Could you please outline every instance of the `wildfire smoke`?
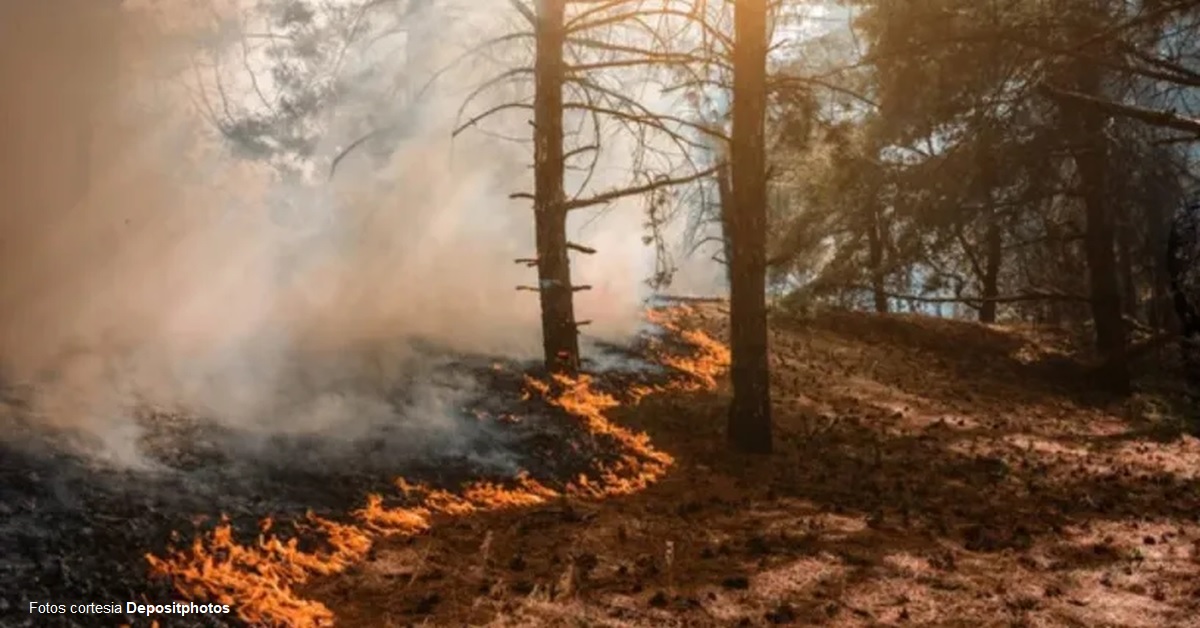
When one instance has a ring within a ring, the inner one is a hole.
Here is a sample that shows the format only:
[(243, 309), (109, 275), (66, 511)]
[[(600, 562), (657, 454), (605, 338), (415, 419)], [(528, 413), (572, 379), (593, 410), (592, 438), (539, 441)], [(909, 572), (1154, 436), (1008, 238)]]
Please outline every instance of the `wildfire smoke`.
[[(274, 532), (272, 519), (264, 519), (257, 541), (244, 545), (235, 540), (231, 523), (225, 519), (211, 532), (197, 537), (188, 548), (173, 551), (163, 557), (146, 554), (152, 573), (171, 578), (176, 590), (186, 598), (210, 600), (235, 607), (241, 619), (254, 625), (297, 626), (326, 626), (334, 624), (333, 611), (317, 601), (305, 599), (295, 590), (314, 576), (338, 574), (366, 557), (377, 538), (418, 535), (429, 530), (437, 517), (454, 517), (489, 511), (535, 506), (562, 498), (597, 499), (629, 494), (645, 489), (663, 476), (675, 461), (670, 455), (655, 448), (646, 434), (634, 432), (611, 421), (605, 413), (622, 404), (615, 396), (598, 390), (592, 376), (582, 375), (577, 378), (554, 376), (548, 381), (526, 376), (526, 396), (536, 395), (578, 420), (583, 429), (595, 437), (611, 439), (622, 453), (616, 461), (596, 462), (591, 474), (583, 474), (556, 490), (523, 473), (507, 486), (486, 481), (469, 484), (456, 493), (397, 478), (394, 484), (411, 505), (399, 507), (385, 506), (383, 495), (367, 495), (365, 506), (351, 513), (350, 521), (341, 523), (310, 514), (302, 524), (324, 541), (322, 549), (305, 551), (295, 536), (286, 540)], [(646, 318), (677, 338), (688, 349), (686, 357), (655, 349), (656, 359), (676, 373), (666, 384), (635, 387), (627, 392), (632, 404), (649, 394), (716, 388), (717, 378), (729, 367), (729, 349), (701, 331), (683, 329), (680, 321), (692, 312), (685, 307), (649, 311)]]

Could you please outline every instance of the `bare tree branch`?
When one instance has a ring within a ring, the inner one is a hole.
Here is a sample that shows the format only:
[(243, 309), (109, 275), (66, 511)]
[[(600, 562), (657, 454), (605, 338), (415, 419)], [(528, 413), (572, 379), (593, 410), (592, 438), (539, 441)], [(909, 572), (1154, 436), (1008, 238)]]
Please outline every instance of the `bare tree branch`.
[(510, 4), (514, 7), (519, 14), (526, 19), (531, 26), (535, 26), (537, 23), (537, 17), (532, 10), (519, 0), (509, 0)]
[(712, 175), (718, 171), (719, 167), (713, 167), (705, 170), (681, 177), (664, 177), (643, 185), (612, 190), (586, 199), (577, 199), (566, 202), (564, 207), (568, 210), (574, 210), (596, 205), (609, 203), (626, 197), (638, 195), (668, 187), (672, 187), (693, 182)]
[(530, 103), (518, 102), (511, 102), (494, 106), (475, 116), (453, 129), (451, 136), (456, 137), (467, 129), (474, 126), (483, 120), (493, 115), (506, 110), (515, 109), (521, 109), (532, 110), (534, 106)]
[(1156, 127), (1167, 128), (1200, 135), (1200, 120), (1181, 116), (1169, 111), (1163, 111), (1119, 103), (1051, 86), (1047, 84), (1040, 84), (1039, 91), (1056, 100), (1066, 100), (1091, 106), (1111, 115), (1137, 120)]

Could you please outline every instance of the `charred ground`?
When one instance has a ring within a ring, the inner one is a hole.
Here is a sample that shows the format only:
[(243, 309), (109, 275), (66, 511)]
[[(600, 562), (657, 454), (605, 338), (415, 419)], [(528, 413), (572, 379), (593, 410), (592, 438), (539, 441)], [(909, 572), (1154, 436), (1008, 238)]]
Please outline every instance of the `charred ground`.
[[(321, 547), (325, 540), (300, 525), (311, 515), (337, 520), (361, 505), (366, 494), (389, 494), (387, 505), (404, 503), (393, 482), (401, 476), (435, 489), (455, 489), (474, 481), (508, 482), (521, 472), (558, 486), (606, 461), (616, 460), (626, 453), (615, 443), (589, 433), (542, 397), (528, 394), (526, 378), (543, 376), (535, 366), (494, 357), (454, 354), (426, 345), (427, 362), (437, 365), (421, 376), (471, 382), (471, 392), (447, 423), (435, 430), (400, 420), (381, 421), (352, 436), (339, 439), (328, 433), (286, 435), (243, 432), (205, 417), (148, 407), (138, 410), (139, 448), (146, 456), (144, 469), (106, 464), (77, 450), (78, 433), (50, 431), (30, 419), (28, 391), (9, 389), (3, 404), (6, 435), (0, 448), (0, 626), (145, 624), (147, 620), (123, 617), (40, 617), (27, 614), (28, 602), (162, 602), (180, 598), (170, 581), (150, 573), (144, 555), (185, 546), (227, 520), (235, 537), (252, 542), (266, 517), (309, 550)], [(656, 385), (672, 377), (671, 369), (647, 363), (651, 351), (684, 350), (654, 330), (628, 346), (605, 345), (598, 348), (596, 388), (615, 391)], [(237, 617), (161, 618), (166, 626), (244, 625)], [(410, 406), (412, 391), (425, 382), (398, 381), (388, 393), (399, 416)]]
[[(298, 583), (297, 596), (324, 605), (345, 626), (471, 625), (556, 626), (900, 625), (1189, 626), (1200, 611), (1200, 485), (1200, 442), (1182, 434), (1165, 397), (1150, 390), (1121, 401), (1096, 388), (1063, 334), (1044, 329), (985, 326), (928, 318), (831, 312), (804, 319), (780, 316), (772, 322), (772, 368), (780, 452), (766, 459), (735, 457), (722, 447), (726, 391), (699, 386), (654, 389), (674, 371), (643, 364), (687, 355), (682, 343), (610, 350), (609, 369), (592, 382), (597, 393), (612, 392), (622, 403), (606, 412), (616, 423), (644, 430), (677, 461), (665, 477), (641, 492), (599, 500), (560, 497), (534, 506), (435, 518), (427, 532), (383, 538), (348, 570)], [(32, 625), (20, 605), (26, 597), (172, 600), (168, 582), (148, 575), (142, 553), (186, 544), (194, 531), (211, 531), (220, 513), (230, 515), (234, 534), (249, 543), (268, 514), (282, 530), (308, 511), (338, 520), (374, 491), (402, 509), (408, 500), (390, 484), (395, 475), (453, 490), (471, 480), (509, 481), (518, 466), (554, 488), (623, 453), (616, 443), (581, 429), (568, 412), (529, 392), (521, 365), (458, 356), (444, 367), (473, 374), (487, 392), (462, 413), (461, 420), (486, 424), (488, 437), (444, 459), (414, 463), (370, 455), (369, 439), (336, 465), (316, 467), (293, 455), (290, 467), (203, 449), (200, 422), (160, 416), (154, 422), (167, 474), (105, 471), (52, 447), (7, 446), (2, 469), (6, 522), (4, 588), (23, 597), (5, 600), (5, 625)], [(721, 304), (692, 303), (675, 327), (719, 334), (725, 323)], [(273, 442), (274, 450), (313, 450), (314, 442)], [(219, 625), (237, 620), (204, 618), (163, 625)], [(487, 466), (502, 443), (510, 466)], [(291, 531), (307, 549), (322, 540)]]

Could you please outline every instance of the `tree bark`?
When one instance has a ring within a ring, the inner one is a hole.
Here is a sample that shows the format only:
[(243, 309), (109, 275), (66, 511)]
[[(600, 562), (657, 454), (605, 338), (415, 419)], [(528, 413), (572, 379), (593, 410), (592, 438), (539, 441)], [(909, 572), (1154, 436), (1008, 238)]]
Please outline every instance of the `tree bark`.
[(872, 282), (872, 294), (875, 311), (880, 314), (886, 314), (889, 310), (888, 298), (884, 278), (884, 245), (883, 241), (884, 231), (881, 213), (877, 206), (873, 206), (870, 213), (871, 219), (871, 224), (868, 230), (868, 250)]
[(1116, 237), (1119, 257), (1120, 279), (1120, 288), (1125, 316), (1137, 321), (1140, 317), (1140, 308), (1137, 281), (1134, 265), (1134, 246), (1132, 242), (1133, 231), (1132, 226), (1127, 220), (1123, 220), (1117, 230)]
[(991, 202), (991, 193), (988, 192), (988, 210), (985, 240), (986, 253), (982, 281), (982, 295), (984, 300), (979, 311), (979, 322), (987, 324), (996, 323), (999, 292), (999, 277), (1003, 254), (1003, 236), (1000, 218)]
[[(1086, 225), (1084, 243), (1090, 289), (1090, 303), (1095, 332), (1096, 347), (1106, 363), (1111, 365), (1107, 370), (1107, 384), (1121, 391), (1127, 390), (1130, 382), (1127, 362), (1121, 359), (1125, 352), (1126, 337), (1115, 247), (1116, 234), (1107, 183), (1109, 166), (1104, 128), (1107, 115), (1091, 106), (1064, 104), (1062, 113), (1068, 122), (1076, 148), (1074, 155), (1085, 209)], [(1103, 87), (1100, 69), (1088, 63), (1079, 63), (1076, 69), (1077, 90), (1083, 94), (1098, 95)]]
[(1195, 290), (1193, 269), (1197, 263), (1197, 241), (1200, 236), (1200, 205), (1190, 205), (1172, 220), (1167, 245), (1167, 268), (1172, 302), (1178, 322), (1181, 357), (1187, 383), (1194, 388), (1200, 388), (1200, 314), (1191, 297)]
[(1179, 328), (1178, 320), (1174, 314), (1171, 288), (1170, 257), (1170, 219), (1162, 208), (1155, 208), (1155, 219), (1151, 221), (1151, 231), (1146, 246), (1148, 250), (1158, 252), (1154, 257), (1152, 267), (1151, 296), (1147, 314), (1152, 327), (1177, 332)]
[[(732, 283), (730, 260), (732, 255), (732, 247), (731, 242), (732, 238), (730, 221), (733, 213), (733, 195), (730, 177), (730, 165), (726, 163), (720, 167), (716, 174), (719, 208), (722, 232), (723, 253), (725, 262), (726, 280)], [(721, 155), (721, 159), (726, 159), (726, 155)]]
[(771, 453), (772, 447), (766, 302), (766, 227), (767, 201), (765, 136), (767, 24), (768, 3), (764, 0), (741, 0), (735, 4), (734, 28), (731, 174), (734, 202), (728, 224), (730, 231), (730, 311), (733, 397), (728, 418), (728, 438), (735, 449), (751, 453)]
[(975, 182), (976, 194), (982, 203), (985, 224), (983, 273), (980, 278), (982, 295), (984, 299), (979, 311), (979, 322), (987, 324), (996, 323), (998, 303), (995, 299), (1000, 295), (999, 279), (1003, 255), (1003, 226), (996, 205), (996, 191), (999, 172), (995, 157), (997, 133), (991, 122), (984, 122), (979, 143), (976, 164), (978, 170)]
[(534, 152), (535, 188), (534, 201), (538, 280), (545, 366), (549, 372), (571, 374), (578, 372), (579, 362), (578, 330), (575, 319), (566, 228), (567, 220), (564, 186), (563, 121), (563, 88), (565, 77), (564, 49), (565, 37), (565, 0), (539, 0), (536, 40), (534, 115)]

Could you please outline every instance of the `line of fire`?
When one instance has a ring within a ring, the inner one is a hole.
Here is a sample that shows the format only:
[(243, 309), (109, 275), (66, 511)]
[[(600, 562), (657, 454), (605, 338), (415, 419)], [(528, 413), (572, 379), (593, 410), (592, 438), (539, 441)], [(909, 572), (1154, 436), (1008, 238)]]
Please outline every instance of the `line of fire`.
[(1200, 0), (98, 0), (0, 0), (0, 627), (240, 628), (889, 626), (1189, 627), (1200, 619)]

